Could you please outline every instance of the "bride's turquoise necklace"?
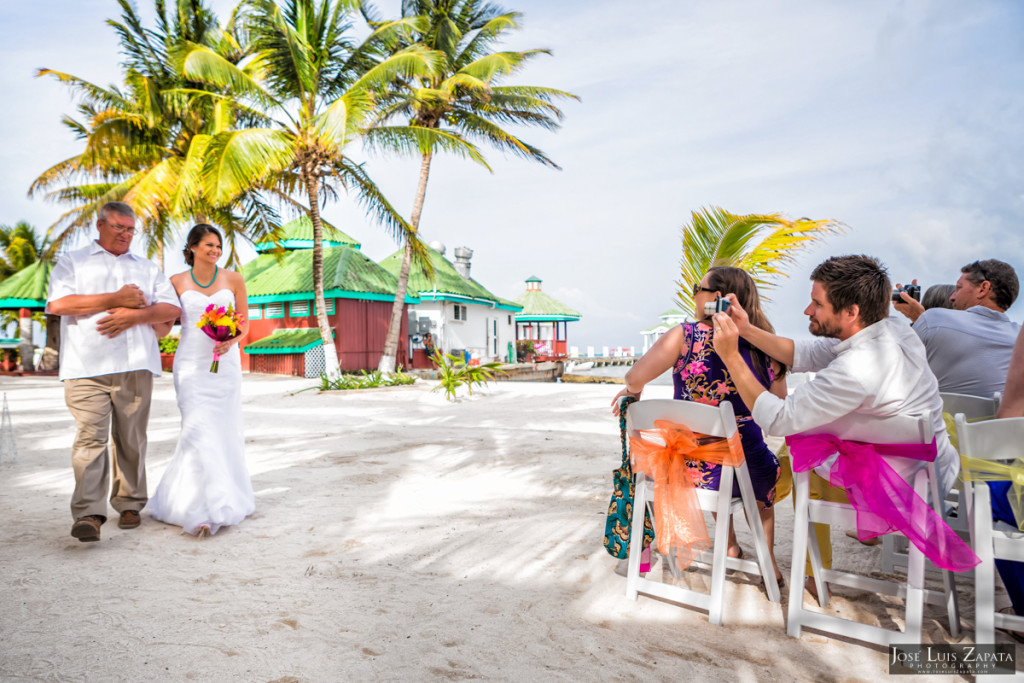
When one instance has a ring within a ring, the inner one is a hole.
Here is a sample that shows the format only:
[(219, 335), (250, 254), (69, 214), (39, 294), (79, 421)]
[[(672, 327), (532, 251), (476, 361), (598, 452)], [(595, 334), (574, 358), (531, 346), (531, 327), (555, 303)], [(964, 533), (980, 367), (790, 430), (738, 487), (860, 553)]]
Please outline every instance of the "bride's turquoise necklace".
[(216, 279), (217, 275), (219, 271), (219, 267), (215, 264), (215, 272), (213, 277), (210, 282), (205, 285), (198, 282), (195, 278), (193, 268), (190, 268), (190, 275), (193, 281), (198, 287), (203, 288), (209, 288), (213, 284)]

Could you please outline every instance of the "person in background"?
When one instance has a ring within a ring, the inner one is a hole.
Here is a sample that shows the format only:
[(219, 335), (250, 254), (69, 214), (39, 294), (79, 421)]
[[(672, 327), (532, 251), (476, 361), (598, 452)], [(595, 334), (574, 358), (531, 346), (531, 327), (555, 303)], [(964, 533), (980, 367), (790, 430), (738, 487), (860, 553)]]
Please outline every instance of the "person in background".
[(953, 304), (950, 298), (955, 290), (955, 285), (951, 284), (936, 284), (931, 286), (927, 289), (922, 297), (921, 302), (922, 307), (926, 310), (934, 308), (940, 308), (953, 309)]
[[(1003, 396), (996, 419), (1024, 417), (1024, 330), (1018, 336), (1013, 350)], [(1003, 610), (1019, 615), (1024, 615), (1024, 563), (997, 559), (995, 564), (1009, 596), (1011, 600), (1012, 606)], [(1009, 501), (1009, 496), (1012, 482), (1008, 481), (987, 482), (990, 489), (993, 518), (1017, 527), (1018, 522)], [(1024, 642), (1024, 635), (1014, 631), (1006, 631), (1019, 642)]]
[(996, 418), (1024, 417), (1024, 329), (1018, 335), (1011, 357), (1008, 373), (1001, 402)]
[(1021, 326), (1009, 320), (1006, 312), (1018, 297), (1019, 283), (1015, 271), (1009, 264), (993, 259), (971, 262), (963, 268), (950, 299), (954, 310), (935, 308), (928, 310), (904, 291), (900, 295), (902, 302), (894, 302), (894, 308), (912, 321), (912, 327), (925, 345), (928, 363), (938, 380), (940, 392), (990, 397), (1003, 389), (1009, 369), (1010, 356)]
[[(775, 489), (780, 473), (779, 461), (765, 443), (761, 428), (756, 424), (712, 345), (711, 315), (705, 314), (705, 306), (728, 294), (750, 311), (750, 324), (771, 333), (774, 329), (761, 309), (759, 293), (753, 280), (743, 269), (731, 267), (713, 267), (693, 289), (694, 304), (698, 322), (684, 322), (665, 333), (625, 375), (625, 388), (616, 395), (612, 403), (614, 414), (618, 414), (619, 399), (627, 396), (638, 398), (648, 383), (672, 368), (675, 399), (717, 405), (723, 400), (732, 403), (741, 440), (776, 577), (784, 585), (774, 554), (774, 515)], [(742, 361), (762, 388), (780, 397), (786, 396), (785, 368), (760, 350), (744, 344), (741, 350)], [(700, 488), (718, 490), (722, 466), (697, 461), (687, 464)], [(730, 521), (728, 555), (735, 558), (743, 556)], [(733, 496), (739, 496), (738, 482), (734, 481)]]

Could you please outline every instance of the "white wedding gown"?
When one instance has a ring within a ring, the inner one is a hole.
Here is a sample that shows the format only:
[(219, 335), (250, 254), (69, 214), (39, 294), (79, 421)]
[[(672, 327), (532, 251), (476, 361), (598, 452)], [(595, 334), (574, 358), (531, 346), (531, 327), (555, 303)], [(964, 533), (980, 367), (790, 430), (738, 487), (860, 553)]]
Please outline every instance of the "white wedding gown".
[(196, 324), (210, 302), (224, 307), (235, 302), (231, 289), (221, 289), (208, 296), (198, 291), (186, 290), (180, 297), (182, 306), (181, 337), (174, 359), (174, 381), (181, 418), (181, 431), (175, 453), (156, 490), (146, 507), (157, 520), (182, 527), (185, 532), (196, 534), (205, 526), (214, 534), (222, 526), (238, 524), (255, 510), (254, 494), (246, 467), (241, 412), (241, 377), (240, 358), (237, 344), (221, 357), (217, 374), (210, 372), (214, 343)]

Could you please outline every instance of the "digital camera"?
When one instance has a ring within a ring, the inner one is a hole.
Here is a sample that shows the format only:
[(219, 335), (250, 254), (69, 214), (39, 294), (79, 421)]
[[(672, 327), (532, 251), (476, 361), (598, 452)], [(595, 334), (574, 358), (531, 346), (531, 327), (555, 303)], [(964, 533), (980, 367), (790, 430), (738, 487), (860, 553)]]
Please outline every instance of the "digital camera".
[(892, 296), (892, 301), (898, 303), (902, 303), (903, 299), (901, 298), (900, 293), (905, 291), (912, 298), (918, 301), (921, 299), (921, 289), (919, 285), (909, 284), (895, 289)]
[(717, 296), (714, 302), (709, 302), (705, 304), (704, 311), (704, 316), (710, 316), (720, 312), (725, 312), (731, 304), (731, 300), (718, 296)]

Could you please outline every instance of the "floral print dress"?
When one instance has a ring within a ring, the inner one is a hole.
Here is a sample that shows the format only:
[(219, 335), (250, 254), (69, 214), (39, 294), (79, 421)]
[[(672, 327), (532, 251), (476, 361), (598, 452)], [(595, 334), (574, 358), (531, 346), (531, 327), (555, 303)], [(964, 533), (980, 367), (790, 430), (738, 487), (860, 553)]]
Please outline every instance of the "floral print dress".
[[(765, 444), (762, 431), (752, 418), (750, 411), (740, 397), (724, 363), (712, 348), (712, 328), (704, 323), (682, 323), (686, 350), (673, 367), (674, 398), (716, 406), (724, 399), (732, 404), (756, 499), (767, 509), (774, 504), (776, 484), (780, 473), (779, 463), (775, 455)], [(720, 482), (721, 466), (699, 461), (689, 461), (688, 465), (697, 484), (701, 488), (717, 490)], [(740, 354), (767, 390), (774, 378), (774, 374), (767, 359), (756, 369), (757, 357), (752, 355), (752, 347), (742, 337), (739, 341)], [(734, 480), (732, 496), (739, 496), (738, 482)]]

